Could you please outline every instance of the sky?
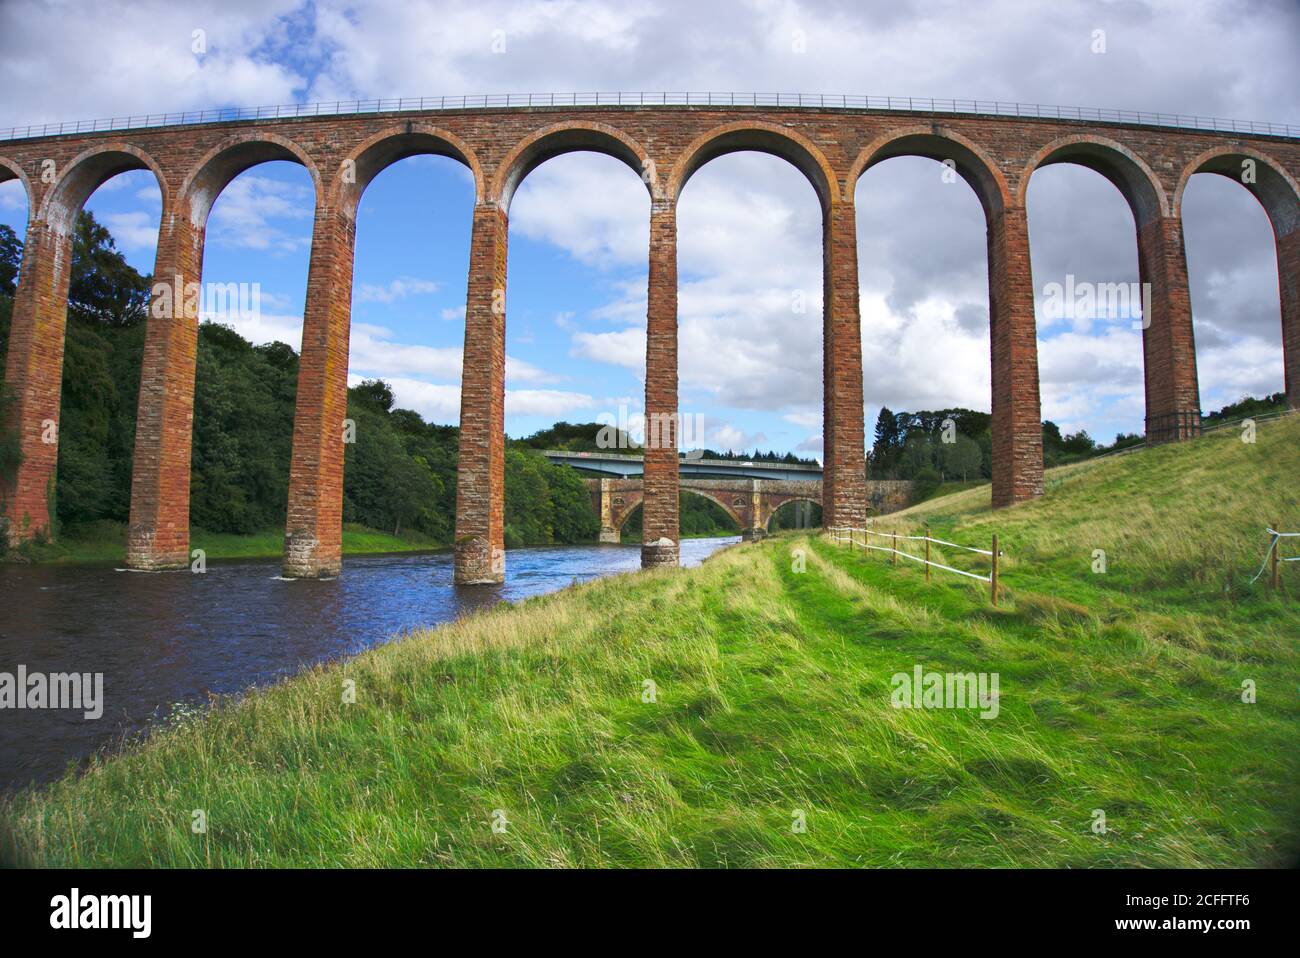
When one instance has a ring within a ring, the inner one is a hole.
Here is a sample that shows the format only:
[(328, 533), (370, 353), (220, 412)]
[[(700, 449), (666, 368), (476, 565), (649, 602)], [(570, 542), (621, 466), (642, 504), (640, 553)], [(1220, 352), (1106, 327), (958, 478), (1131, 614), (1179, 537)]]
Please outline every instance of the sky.
[[(1288, 0), (1145, 0), (969, 3), (845, 0), (708, 4), (673, 0), (437, 3), (408, 0), (212, 0), (208, 2), (4, 2), (0, 4), (0, 127), (125, 114), (343, 99), (523, 92), (709, 90), (972, 98), (1130, 109), (1300, 123), (1300, 5)], [(793, 167), (772, 156), (744, 153), (717, 158), (691, 179), (678, 204), (680, 409), (706, 424), (703, 445), (821, 455), (821, 215), (812, 187)], [(611, 157), (582, 153), (553, 158), (526, 177), (511, 207), (507, 299), (507, 433), (525, 436), (556, 421), (624, 421), (642, 408), (649, 199), (637, 175)], [(867, 171), (856, 191), (867, 442), (880, 409), (990, 408), (987, 275), (983, 213), (971, 188), (929, 159), (901, 157)], [(413, 157), (389, 167), (366, 189), (358, 215), (349, 379), (384, 378), (400, 404), (440, 423), (456, 423), (473, 190), (467, 170), (447, 158)], [(1143, 428), (1142, 339), (1130, 319), (1050, 318), (1042, 306), (1052, 282), (1137, 282), (1133, 218), (1117, 189), (1091, 170), (1060, 164), (1034, 173), (1027, 199), (1036, 294), (1043, 417), (1104, 441)], [(1183, 207), (1203, 409), (1284, 389), (1276, 264), (1268, 217), (1241, 185), (1207, 173), (1192, 178)], [(256, 320), (220, 315), (253, 341), (300, 343), (313, 211), (309, 177), (301, 167), (279, 161), (252, 168), (230, 184), (214, 205), (205, 247), (204, 281), (258, 284), (261, 310)], [(153, 269), (160, 199), (152, 174), (135, 171), (107, 181), (87, 203), (142, 273)], [(22, 232), (28, 207), (19, 184), (0, 184), (0, 221)]]

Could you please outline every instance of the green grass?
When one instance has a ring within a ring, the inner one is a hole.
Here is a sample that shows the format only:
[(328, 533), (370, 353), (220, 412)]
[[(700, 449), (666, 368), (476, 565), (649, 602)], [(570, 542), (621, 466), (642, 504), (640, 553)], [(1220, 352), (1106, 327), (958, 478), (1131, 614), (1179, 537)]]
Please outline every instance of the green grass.
[[(952, 541), (983, 545), (996, 530), (1005, 549), (1003, 601), (994, 609), (980, 583), (941, 573), (928, 585), (919, 566), (793, 534), (723, 551), (699, 568), (610, 577), (428, 631), (229, 702), (155, 735), (149, 743), (0, 806), (0, 853), (27, 863), (54, 865), (851, 866), (1217, 866), (1286, 864), (1300, 845), (1300, 706), (1297, 700), (1300, 569), (1287, 568), (1290, 592), (1279, 596), (1245, 582), (1262, 557), (1266, 521), (1300, 529), (1300, 416), (1263, 426), (1253, 447), (1228, 434), (1053, 471), (1044, 499), (991, 514), (987, 486), (931, 501), (890, 519), (902, 531), (927, 522)], [(1001, 714), (990, 722), (967, 710), (901, 710), (890, 707), (891, 676), (919, 664), (928, 670), (999, 673)], [(945, 561), (978, 571), (988, 560), (948, 551)], [(1093, 549), (1107, 550), (1108, 572), (1092, 573)], [(1109, 832), (1093, 834), (1093, 809), (1105, 810)], [(207, 833), (191, 832), (193, 810), (206, 811)], [(1241, 702), (1242, 681), (1256, 683), (1258, 703)], [(341, 702), (345, 680), (355, 681), (356, 704)], [(644, 680), (657, 683), (657, 702), (642, 701)], [(795, 810), (806, 813), (807, 832), (791, 830)], [(509, 822), (503, 834), (491, 829), (496, 809)]]
[[(18, 548), (18, 558), (45, 564), (71, 564), (124, 563), (126, 548), (126, 529), (124, 524), (106, 521), (71, 527), (53, 543), (28, 543)], [(191, 549), (203, 549), (209, 560), (281, 558), (284, 550), (284, 534), (281, 528), (250, 534), (218, 533), (194, 528), (191, 538)], [(398, 536), (354, 524), (345, 524), (343, 532), (343, 553), (352, 555), (431, 551), (449, 548), (447, 544), (417, 533), (404, 533)]]

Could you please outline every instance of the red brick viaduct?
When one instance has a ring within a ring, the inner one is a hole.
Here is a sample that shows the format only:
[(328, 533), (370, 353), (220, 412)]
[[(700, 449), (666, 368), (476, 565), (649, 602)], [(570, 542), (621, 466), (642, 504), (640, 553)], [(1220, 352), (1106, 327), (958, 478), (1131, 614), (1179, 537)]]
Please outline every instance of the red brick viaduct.
[[(23, 456), (14, 487), (4, 491), (8, 536), (14, 542), (49, 532), (73, 224), (83, 204), (100, 183), (128, 169), (153, 171), (163, 204), (154, 275), (180, 291), (201, 280), (205, 226), (215, 199), (234, 177), (262, 161), (289, 160), (307, 168), (316, 193), (288, 501), (283, 571), (290, 576), (329, 576), (340, 572), (342, 480), (355, 212), (366, 185), (391, 162), (417, 154), (449, 155), (472, 171), (476, 196), (467, 292), (455, 553), (456, 580), (465, 583), (501, 581), (504, 571), (503, 523), (504, 339), (508, 215), (513, 194), (527, 173), (549, 158), (571, 151), (598, 151), (623, 160), (644, 182), (651, 199), (645, 390), (645, 413), (668, 425), (645, 453), (642, 564), (678, 562), (677, 337), (676, 203), (690, 177), (712, 159), (738, 150), (760, 151), (784, 158), (808, 177), (820, 201), (824, 226), (824, 524), (860, 526), (867, 512), (855, 185), (865, 170), (888, 158), (912, 154), (948, 162), (975, 191), (986, 212), (992, 376), (993, 502), (1002, 507), (1041, 494), (1043, 484), (1035, 305), (1025, 205), (1030, 175), (1046, 164), (1076, 163), (1100, 172), (1122, 192), (1136, 221), (1140, 279), (1151, 286), (1151, 305), (1143, 333), (1148, 441), (1178, 440), (1200, 431), (1200, 408), (1181, 214), (1183, 191), (1191, 175), (1206, 170), (1241, 181), (1266, 209), (1276, 235), (1287, 402), (1300, 404), (1300, 138), (1087, 120), (863, 109), (660, 105), (450, 109), (266, 119), (0, 139), (0, 180), (19, 178), (26, 189), (30, 210), (5, 372)], [(148, 570), (184, 566), (189, 558), (189, 492), (197, 323), (176, 304), (151, 306), (139, 393), (130, 511), (128, 566)]]

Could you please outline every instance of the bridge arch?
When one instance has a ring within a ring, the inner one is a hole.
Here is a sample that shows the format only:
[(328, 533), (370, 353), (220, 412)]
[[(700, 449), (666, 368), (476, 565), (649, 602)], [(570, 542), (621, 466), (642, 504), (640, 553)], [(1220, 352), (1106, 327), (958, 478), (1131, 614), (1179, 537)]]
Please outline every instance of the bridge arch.
[(28, 211), (29, 221), (36, 209), (29, 179), (21, 164), (0, 155), (0, 183), (16, 180), (20, 182), (24, 192)]
[(763, 517), (761, 525), (763, 529), (770, 532), (771, 523), (781, 508), (788, 504), (800, 502), (806, 502), (814, 504), (820, 508), (822, 504), (820, 498), (807, 495), (792, 495), (787, 497), (782, 497), (780, 502), (768, 510), (767, 516)]
[(1179, 222), (1183, 222), (1183, 208), (1187, 187), (1197, 173), (1214, 173), (1245, 188), (1260, 205), (1272, 228), (1277, 269), (1284, 391), (1289, 409), (1300, 408), (1300, 274), (1300, 197), (1300, 186), (1279, 161), (1261, 150), (1230, 144), (1203, 151), (1184, 166), (1173, 194), (1173, 211)]
[(953, 161), (957, 173), (972, 187), (984, 208), (986, 217), (1002, 210), (1012, 204), (1010, 191), (1003, 173), (998, 165), (981, 146), (959, 133), (939, 126), (918, 125), (885, 132), (861, 150), (851, 167), (844, 183), (844, 201), (853, 202), (857, 182), (868, 169), (888, 159), (901, 156), (921, 156), (941, 162)]
[(658, 188), (658, 174), (645, 149), (630, 135), (612, 126), (597, 122), (567, 121), (553, 124), (535, 131), (516, 144), (499, 166), (488, 200), (495, 200), (504, 210), (508, 211), (515, 192), (528, 174), (549, 159), (572, 152), (595, 152), (611, 156), (626, 164), (645, 184), (653, 201)]
[(46, 223), (60, 235), (70, 235), (74, 230), (77, 217), (91, 195), (103, 184), (118, 174), (133, 170), (147, 170), (154, 173), (165, 209), (170, 195), (166, 178), (159, 163), (144, 151), (127, 143), (114, 141), (85, 150), (68, 163), (40, 204), (36, 218)]
[(728, 497), (706, 489), (694, 488), (683, 484), (680, 489), (682, 494), (695, 495), (713, 502), (724, 510), (736, 524), (738, 529), (743, 531), (746, 527), (746, 522), (737, 508), (732, 502), (726, 501)]
[[(645, 490), (619, 491), (613, 494), (615, 510), (614, 528), (619, 532), (623, 532), (623, 527), (634, 513), (645, 505)], [(725, 501), (725, 495), (683, 485), (680, 490), (681, 495), (696, 495), (713, 503), (729, 516), (738, 529), (745, 529), (745, 520), (732, 504)]]
[(682, 153), (676, 163), (665, 188), (665, 197), (675, 203), (689, 180), (700, 168), (718, 157), (732, 153), (749, 151), (769, 154), (789, 162), (809, 180), (825, 211), (838, 197), (838, 180), (824, 154), (810, 139), (790, 128), (760, 121), (747, 120), (725, 124), (714, 128), (697, 137)]
[[(1278, 160), (1256, 149), (1234, 145), (1217, 147), (1201, 153), (1183, 168), (1173, 196), (1173, 215), (1181, 217), (1183, 200), (1188, 183), (1193, 175), (1204, 172), (1218, 174), (1242, 185), (1256, 198), (1267, 214), (1277, 237), (1286, 236), (1300, 228), (1300, 186)], [(1253, 161), (1253, 183), (1243, 179), (1245, 161)]]
[[(615, 530), (621, 533), (624, 526), (631, 516), (644, 507), (644, 491), (631, 492), (616, 492), (616, 496), (623, 498), (624, 502), (615, 504), (619, 507), (613, 523)], [(680, 494), (694, 495), (708, 500), (719, 506), (735, 522), (737, 529), (742, 531), (747, 527), (744, 519), (734, 506), (726, 501), (726, 496), (708, 490), (693, 488), (683, 485), (680, 489)], [(630, 505), (625, 501), (631, 499)]]
[(1020, 176), (1017, 191), (1017, 205), (1024, 208), (1032, 174), (1041, 167), (1064, 163), (1079, 165), (1097, 172), (1117, 187), (1129, 205), (1138, 230), (1151, 221), (1170, 217), (1170, 204), (1166, 193), (1158, 178), (1145, 160), (1117, 141), (1099, 136), (1077, 134), (1059, 138), (1042, 147), (1025, 166)]
[(423, 123), (403, 123), (391, 126), (372, 135), (351, 150), (328, 185), (326, 195), (342, 208), (354, 214), (367, 187), (381, 172), (400, 160), (419, 155), (445, 156), (459, 162), (468, 168), (473, 177), (476, 203), (484, 202), (485, 184), (481, 165), (473, 149), (461, 138), (439, 127)]
[(195, 164), (183, 182), (179, 196), (188, 200), (192, 227), (205, 229), (209, 214), (218, 197), (234, 179), (254, 166), (273, 161), (286, 161), (302, 165), (310, 176), (315, 194), (315, 204), (319, 208), (322, 195), (321, 175), (315, 163), (302, 147), (286, 137), (263, 131), (253, 131), (231, 137), (208, 152)]

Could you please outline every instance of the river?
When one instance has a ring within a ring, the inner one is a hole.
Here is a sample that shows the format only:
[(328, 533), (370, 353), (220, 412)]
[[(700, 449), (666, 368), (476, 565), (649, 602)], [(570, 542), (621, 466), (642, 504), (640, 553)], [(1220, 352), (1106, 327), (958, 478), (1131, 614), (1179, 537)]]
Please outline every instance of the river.
[[(83, 710), (0, 708), (0, 790), (52, 780), (68, 766), (166, 719), (176, 704), (203, 705), (211, 694), (229, 694), (276, 681), (312, 664), (356, 654), (418, 627), (444, 623), (483, 606), (550, 592), (573, 583), (640, 567), (637, 544), (520, 548), (507, 553), (506, 582), (500, 586), (454, 587), (450, 553), (346, 557), (342, 576), (326, 581), (281, 579), (278, 561), (210, 562), (206, 572), (134, 573), (103, 566), (52, 566), (0, 564), (0, 673), (96, 673), (103, 673), (102, 717), (86, 720)], [(682, 565), (694, 565), (736, 537), (683, 540)]]

